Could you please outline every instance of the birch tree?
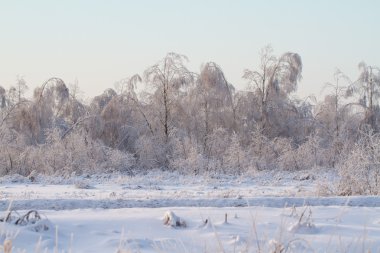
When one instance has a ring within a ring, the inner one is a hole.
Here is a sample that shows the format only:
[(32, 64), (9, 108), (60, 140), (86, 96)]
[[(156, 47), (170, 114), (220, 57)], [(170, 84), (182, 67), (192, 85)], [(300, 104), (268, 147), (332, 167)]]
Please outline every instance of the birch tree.
[(372, 127), (376, 131), (378, 130), (376, 122), (377, 121), (376, 110), (378, 107), (378, 100), (380, 97), (380, 69), (377, 67), (368, 65), (364, 62), (360, 62), (358, 66), (360, 71), (359, 78), (349, 86), (347, 95), (353, 95), (357, 94), (359, 97), (359, 104), (364, 108), (365, 112), (364, 118), (364, 122)]
[(260, 114), (257, 120), (260, 127), (264, 129), (270, 126), (269, 112), (271, 108), (274, 108), (279, 99), (287, 99), (289, 94), (297, 89), (298, 82), (301, 78), (302, 66), (301, 58), (298, 54), (290, 52), (285, 53), (278, 58), (273, 55), (273, 50), (271, 46), (265, 46), (260, 52), (260, 62), (258, 70), (251, 70), (247, 69), (244, 71), (243, 78), (247, 80), (249, 85), (251, 86), (259, 100), (259, 108)]
[(220, 66), (213, 62), (207, 62), (202, 68), (195, 89), (195, 93), (197, 106), (202, 113), (203, 117), (202, 122), (204, 131), (203, 142), (203, 151), (207, 150), (208, 143), (207, 139), (213, 129), (222, 128), (229, 129), (236, 132), (236, 116), (233, 98), (234, 87), (227, 81)]
[(145, 70), (144, 75), (145, 82), (149, 85), (155, 88), (154, 99), (157, 101), (159, 120), (162, 127), (162, 131), (165, 141), (168, 142), (170, 131), (172, 130), (173, 114), (172, 116), (174, 102), (176, 97), (182, 88), (186, 87), (193, 80), (193, 76), (190, 71), (186, 68), (185, 64), (188, 60), (186, 56), (174, 53), (168, 53), (162, 60)]

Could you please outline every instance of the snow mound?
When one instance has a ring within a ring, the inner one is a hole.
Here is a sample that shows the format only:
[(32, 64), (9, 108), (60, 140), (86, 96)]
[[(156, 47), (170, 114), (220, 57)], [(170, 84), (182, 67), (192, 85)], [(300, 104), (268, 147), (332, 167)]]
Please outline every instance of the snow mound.
[(167, 211), (165, 214), (163, 219), (164, 225), (167, 225), (173, 227), (185, 227), (187, 226), (185, 221), (181, 218), (175, 215), (174, 212), (170, 211)]
[(312, 211), (310, 207), (306, 207), (299, 217), (298, 221), (294, 224), (289, 227), (289, 231), (294, 233), (311, 234), (317, 233), (318, 231), (312, 219)]
[(291, 232), (301, 234), (314, 234), (318, 232), (318, 230), (314, 224), (306, 223), (299, 223), (297, 222), (289, 227), (289, 232)]

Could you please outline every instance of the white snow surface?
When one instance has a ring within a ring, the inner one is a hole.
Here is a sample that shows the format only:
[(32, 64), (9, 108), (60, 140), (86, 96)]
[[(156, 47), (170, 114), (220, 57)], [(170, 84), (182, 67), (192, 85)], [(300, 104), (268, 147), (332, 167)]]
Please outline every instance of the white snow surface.
[[(126, 175), (114, 174), (71, 176), (67, 178), (50, 177), (38, 175), (33, 182), (26, 178), (16, 175), (0, 178), (0, 217), (5, 217), (9, 206), (20, 214), (37, 209), (43, 219), (36, 224), (29, 224), (23, 226), (0, 222), (0, 245), (7, 239), (12, 239), (13, 252), (180, 252), (275, 252), (275, 250), (286, 252), (364, 252), (380, 252), (380, 198), (376, 196), (354, 196), (350, 197), (326, 196), (326, 191), (321, 191), (322, 185), (335, 185), (338, 177), (336, 172), (329, 170), (317, 170), (301, 172), (259, 172), (253, 175), (235, 176), (208, 175), (196, 176), (183, 175), (178, 173), (155, 170), (147, 174)], [(169, 214), (187, 225), (176, 227), (174, 223), (164, 225), (164, 215)]]

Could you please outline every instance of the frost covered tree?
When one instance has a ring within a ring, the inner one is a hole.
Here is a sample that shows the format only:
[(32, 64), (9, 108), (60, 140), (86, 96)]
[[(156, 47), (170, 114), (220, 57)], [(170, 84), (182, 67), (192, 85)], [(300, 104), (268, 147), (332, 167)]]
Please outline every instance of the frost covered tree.
[(290, 52), (285, 53), (278, 58), (273, 55), (273, 49), (269, 46), (265, 46), (260, 53), (260, 64), (258, 70), (252, 70), (246, 69), (244, 72), (243, 78), (247, 80), (249, 85), (251, 86), (257, 98), (257, 104), (259, 112), (258, 118), (256, 120), (259, 125), (262, 129), (273, 127), (273, 122), (272, 111), (281, 110), (282, 104), (288, 99), (288, 95), (296, 90), (298, 82), (301, 78), (302, 66), (301, 58), (298, 54)]
[(19, 76), (17, 78), (16, 84), (15, 86), (11, 86), (8, 92), (9, 99), (9, 103), (14, 104), (19, 103), (23, 98), (25, 93), (28, 88), (28, 87), (24, 78)]
[(168, 142), (170, 133), (173, 129), (173, 123), (174, 117), (173, 113), (175, 101), (182, 89), (183, 89), (193, 81), (193, 74), (186, 68), (185, 63), (188, 60), (186, 56), (174, 53), (168, 53), (162, 60), (145, 70), (144, 75), (144, 79), (146, 83), (155, 89), (153, 96), (153, 103), (156, 103), (156, 107), (158, 119), (162, 127), (162, 131), (165, 141)]
[(338, 138), (341, 133), (341, 127), (343, 123), (343, 116), (341, 110), (343, 105), (341, 100), (343, 100), (347, 90), (347, 86), (342, 85), (341, 82), (342, 81), (348, 82), (348, 78), (338, 69), (337, 69), (334, 75), (334, 83), (326, 83), (324, 88), (331, 90), (331, 93), (325, 96), (324, 103), (320, 105), (317, 109), (316, 117), (323, 121), (330, 136), (330, 137), (334, 137)]
[(108, 146), (115, 149), (126, 149), (131, 151), (138, 134), (138, 129), (137, 122), (136, 107), (139, 107), (139, 103), (136, 95), (134, 92), (134, 85), (140, 80), (138, 75), (136, 80), (135, 77), (130, 78), (126, 78), (118, 82), (118, 84), (127, 85), (119, 94), (114, 89), (108, 89), (101, 95), (94, 98), (91, 103), (90, 112), (91, 117), (84, 124), (95, 139), (100, 139)]
[(329, 90), (329, 92), (325, 97), (323, 102), (319, 103), (315, 106), (314, 115), (316, 125), (314, 134), (319, 136), (324, 149), (329, 150), (328, 155), (326, 157), (325, 165), (329, 164), (329, 166), (335, 167), (335, 165), (338, 161), (343, 148), (343, 144), (348, 141), (347, 135), (345, 129), (346, 125), (348, 122), (350, 110), (350, 105), (345, 97), (347, 90), (346, 84), (350, 82), (346, 75), (344, 75), (338, 68), (334, 74), (334, 82), (330, 83), (331, 82), (326, 83), (324, 89)]
[(138, 101), (126, 94), (121, 94), (112, 98), (104, 108), (100, 114), (101, 118), (104, 123), (103, 129), (101, 135), (101, 137), (105, 142), (109, 146), (116, 149), (124, 149), (131, 150), (136, 140), (140, 134), (147, 132), (146, 127), (151, 125), (146, 118), (142, 119), (142, 116), (146, 116), (141, 109)]
[[(304, 100), (293, 96), (301, 77), (302, 63), (299, 54), (289, 52), (277, 57), (273, 54), (272, 48), (268, 46), (261, 50), (260, 66), (255, 70), (245, 70), (243, 76), (252, 89), (236, 91), (234, 87), (226, 78), (221, 66), (214, 62), (208, 62), (202, 65), (198, 73), (191, 72), (186, 66), (187, 57), (174, 53), (169, 53), (160, 61), (146, 69), (142, 76), (137, 75), (117, 81), (114, 90), (110, 88), (87, 102), (81, 100), (77, 81), (69, 89), (63, 80), (53, 77), (34, 90), (33, 98), (25, 99), (26, 80), (20, 78), (11, 89), (0, 87), (0, 174), (18, 173), (26, 175), (34, 171), (51, 174), (89, 173), (103, 171), (128, 171), (133, 167), (140, 169), (162, 168), (188, 173), (221, 173), (236, 174), (267, 169), (301, 170), (319, 166), (339, 168), (342, 177), (348, 180), (361, 179), (351, 185), (372, 184), (371, 189), (349, 189), (347, 194), (355, 192), (377, 193), (377, 151), (380, 110), (378, 103), (380, 92), (380, 80), (378, 68), (361, 63), (359, 80), (351, 83), (339, 70), (334, 76), (334, 81), (325, 85), (330, 92), (320, 104), (310, 96)], [(148, 86), (144, 90), (135, 88), (140, 84)], [(358, 161), (355, 167), (344, 161)], [(372, 128), (372, 134), (362, 134)], [(358, 96), (358, 102), (349, 96)], [(350, 84), (346, 90), (345, 83)]]
[(370, 125), (374, 130), (378, 131), (377, 121), (378, 119), (379, 109), (378, 100), (380, 97), (380, 69), (377, 67), (368, 65), (364, 62), (360, 62), (358, 66), (360, 71), (359, 78), (349, 86), (347, 93), (348, 96), (354, 95), (358, 95), (359, 99), (358, 104), (364, 108), (364, 123)]
[(220, 128), (228, 129), (232, 131), (236, 130), (236, 116), (233, 96), (234, 88), (226, 79), (222, 70), (215, 62), (209, 62), (202, 66), (201, 71), (198, 77), (196, 85), (191, 95), (193, 96), (196, 110), (196, 115), (198, 122), (202, 125), (198, 128), (204, 135), (200, 137), (203, 144), (203, 151), (207, 150), (209, 144), (208, 142), (208, 138), (213, 129)]

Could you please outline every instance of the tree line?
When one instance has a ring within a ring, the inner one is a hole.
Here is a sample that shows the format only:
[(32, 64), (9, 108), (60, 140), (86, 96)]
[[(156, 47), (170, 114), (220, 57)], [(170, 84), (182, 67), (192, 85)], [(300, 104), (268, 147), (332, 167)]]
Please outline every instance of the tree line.
[[(100, 172), (145, 170), (158, 168), (194, 174), (205, 173), (218, 173), (241, 174), (270, 169), (301, 170), (319, 167), (338, 168), (343, 179), (352, 184), (340, 186), (341, 191), (351, 195), (357, 191), (377, 193), (377, 180), (380, 158), (379, 123), (380, 73), (379, 68), (360, 63), (358, 76), (352, 80), (338, 69), (333, 76), (334, 81), (325, 85), (326, 96), (320, 101), (313, 97), (298, 99), (293, 96), (302, 77), (302, 59), (297, 53), (287, 52), (277, 57), (269, 45), (260, 50), (260, 62), (256, 68), (243, 70), (242, 77), (250, 88), (245, 91), (238, 91), (226, 78), (221, 67), (216, 62), (208, 62), (202, 65), (199, 72), (191, 72), (186, 65), (188, 59), (184, 55), (169, 53), (160, 61), (146, 69), (142, 75), (137, 75), (117, 81), (114, 89), (108, 89), (85, 104), (78, 95), (78, 86), (73, 85), (69, 88), (62, 79), (53, 77), (34, 90), (32, 98), (25, 98), (27, 84), (23, 78), (18, 78), (16, 84), (8, 89), (0, 86), (0, 174), (18, 173), (26, 176), (33, 172), (65, 175)], [(371, 185), (371, 189), (352, 189), (353, 180), (363, 180), (355, 183)], [(147, 85), (146, 89), (137, 94), (136, 88), (140, 85)], [(353, 161), (356, 166), (348, 165)], [(362, 174), (354, 176), (353, 172)]]

